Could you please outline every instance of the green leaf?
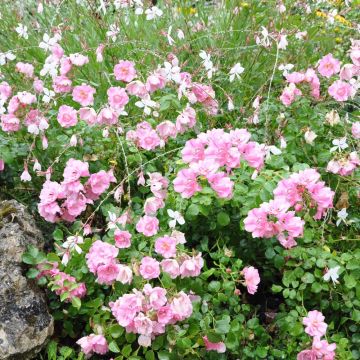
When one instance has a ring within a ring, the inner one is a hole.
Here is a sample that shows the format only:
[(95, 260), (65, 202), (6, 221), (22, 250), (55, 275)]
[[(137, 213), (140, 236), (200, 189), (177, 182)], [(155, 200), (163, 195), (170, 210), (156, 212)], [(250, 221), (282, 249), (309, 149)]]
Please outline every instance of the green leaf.
[(62, 241), (64, 238), (63, 232), (62, 230), (58, 228), (59, 229), (56, 229), (53, 233), (53, 237), (55, 241)]
[(229, 332), (230, 328), (230, 316), (226, 315), (220, 320), (217, 320), (215, 326), (215, 332), (219, 334), (226, 334)]
[(110, 335), (114, 338), (118, 338), (123, 334), (124, 330), (120, 325), (116, 324), (115, 324), (110, 327), (109, 326), (109, 331)]
[(355, 278), (351, 275), (348, 274), (344, 276), (344, 278), (345, 286), (350, 289), (356, 286), (356, 282)]
[(228, 225), (230, 223), (230, 219), (229, 215), (225, 212), (221, 212), (217, 214), (217, 223), (221, 226), (223, 227)]
[(314, 282), (315, 280), (315, 279), (314, 275), (308, 272), (304, 274), (304, 276), (300, 279), (305, 283), (310, 284)]
[(146, 352), (145, 357), (146, 360), (155, 360), (155, 355), (153, 351), (151, 350), (150, 350)]
[(109, 346), (108, 346), (110, 351), (114, 353), (119, 353), (120, 351), (120, 350), (116, 342), (115, 341), (111, 341), (109, 344)]
[(196, 217), (199, 213), (200, 210), (198, 205), (196, 204), (191, 204), (188, 208), (186, 212), (186, 216), (187, 218), (191, 218)]
[(218, 281), (211, 281), (208, 286), (208, 290), (211, 292), (217, 292), (219, 291), (221, 287), (221, 283)]
[(121, 353), (123, 355), (126, 357), (130, 356), (130, 355), (132, 352), (132, 345), (130, 344), (128, 344), (122, 348)]
[(75, 308), (80, 309), (81, 305), (81, 301), (80, 298), (76, 297), (72, 297), (71, 302), (72, 304)]

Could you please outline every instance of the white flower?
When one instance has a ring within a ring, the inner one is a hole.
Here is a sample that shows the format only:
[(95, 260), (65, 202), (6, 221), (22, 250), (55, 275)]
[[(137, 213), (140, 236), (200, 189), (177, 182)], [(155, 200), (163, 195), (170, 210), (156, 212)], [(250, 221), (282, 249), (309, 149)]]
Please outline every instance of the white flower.
[(346, 137), (343, 138), (335, 139), (332, 141), (332, 144), (335, 146), (330, 149), (330, 153), (331, 152), (337, 151), (335, 150), (341, 151), (347, 148), (348, 148), (348, 144), (346, 142)]
[(24, 25), (20, 23), (15, 29), (15, 30), (18, 34), (20, 38), (21, 37), (25, 39), (28, 39), (27, 26)]
[(181, 29), (177, 29), (177, 36), (179, 40), (183, 40), (185, 38), (185, 34), (184, 33)]
[(295, 34), (295, 38), (299, 40), (303, 40), (305, 36), (306, 38), (307, 34), (307, 31), (301, 31), (303, 32), (298, 32)]
[(163, 15), (163, 11), (157, 7), (155, 6), (154, 6), (145, 11), (147, 21), (148, 20), (152, 20)]
[(283, 71), (283, 76), (287, 76), (290, 70), (291, 70), (295, 67), (294, 66), (293, 64), (280, 64), (278, 68), (278, 70)]
[(61, 40), (61, 35), (57, 33), (52, 37), (50, 39), (50, 37), (46, 32), (43, 36), (43, 40), (44, 41), (40, 42), (39, 47), (40, 48), (46, 51), (51, 50), (52, 47), (60, 40)]
[(63, 248), (68, 249), (71, 251), (74, 250), (79, 254), (83, 253), (82, 252), (82, 249), (80, 248), (78, 244), (83, 244), (84, 241), (82, 236), (71, 236), (67, 238), (67, 239), (62, 245)]
[(341, 222), (345, 222), (343, 223), (346, 224), (346, 219), (348, 215), (346, 208), (344, 208), (339, 211), (338, 210), (337, 216), (338, 218), (336, 222), (336, 226), (339, 226)]
[(174, 211), (170, 209), (168, 209), (167, 212), (169, 217), (173, 219), (169, 221), (169, 226), (170, 228), (174, 228), (176, 225), (177, 222), (179, 225), (183, 225), (185, 222), (185, 221), (183, 217), (178, 211)]
[(266, 146), (266, 159), (268, 159), (272, 156), (270, 155), (279, 155), (283, 152), (280, 149), (273, 145), (269, 146)]
[(167, 33), (167, 39), (170, 46), (172, 46), (175, 42), (173, 38), (171, 36), (172, 26), (170, 26)]
[(327, 271), (323, 277), (324, 280), (327, 281), (332, 280), (334, 284), (338, 283), (338, 280), (339, 276), (338, 272), (340, 268), (341, 267), (337, 266), (335, 267), (327, 270)]
[(53, 78), (58, 75), (58, 62), (51, 56), (49, 56), (45, 61), (44, 65), (40, 72), (40, 76), (44, 76), (49, 75)]
[(34, 171), (41, 171), (41, 165), (37, 159), (36, 158), (34, 163), (33, 170)]
[(278, 48), (284, 50), (287, 48), (288, 42), (286, 38), (287, 35), (282, 35), (281, 34), (280, 39), (278, 43)]
[(141, 100), (136, 102), (135, 105), (136, 106), (140, 108), (141, 108), (145, 109), (143, 110), (146, 115), (150, 115), (151, 113), (151, 109), (158, 108), (158, 103), (152, 100), (151, 100), (150, 96), (148, 96), (141, 99)]
[(256, 43), (257, 45), (261, 45), (265, 47), (269, 47), (270, 45), (270, 39), (268, 30), (264, 27), (262, 25), (262, 30), (261, 32), (262, 38), (258, 37), (260, 36), (256, 36)]
[(109, 29), (106, 33), (106, 36), (110, 38), (111, 38), (112, 41), (115, 42), (120, 31), (119, 26), (118, 28), (115, 24), (111, 24)]
[(43, 91), (44, 95), (42, 99), (43, 102), (45, 103), (49, 103), (53, 98), (55, 96), (55, 92), (46, 88), (44, 88)]
[(203, 65), (207, 71), (207, 76), (210, 80), (211, 79), (213, 74), (216, 70), (214, 66), (213, 65), (213, 61), (212, 63), (210, 54), (208, 54), (203, 50), (201, 50), (199, 54), (199, 55), (203, 60)]
[(329, 16), (327, 16), (327, 20), (329, 24), (334, 24), (335, 18), (335, 17), (338, 13), (336, 9), (331, 10), (327, 15)]
[(233, 111), (235, 107), (234, 108), (234, 104), (231, 98), (229, 96), (228, 100), (228, 104), (227, 108), (228, 106), (228, 111)]
[(244, 68), (239, 64), (241, 63), (236, 63), (231, 69), (229, 73), (230, 74), (229, 81), (232, 82), (234, 81), (235, 77), (238, 79), (239, 79), (241, 74), (244, 72)]
[(11, 61), (15, 59), (16, 57), (13, 53), (9, 51), (9, 52), (4, 53), (0, 53), (0, 65), (5, 65), (5, 64), (7, 60)]
[(26, 182), (32, 181), (31, 180), (31, 176), (26, 168), (21, 175), (20, 177), (21, 181)]
[(314, 131), (310, 130), (307, 130), (304, 135), (304, 136), (306, 143), (312, 145), (317, 136), (317, 135)]
[(164, 67), (167, 79), (170, 80), (174, 81), (176, 83), (180, 83), (181, 79), (180, 70), (181, 70), (179, 66), (173, 64), (168, 62), (164, 62)]

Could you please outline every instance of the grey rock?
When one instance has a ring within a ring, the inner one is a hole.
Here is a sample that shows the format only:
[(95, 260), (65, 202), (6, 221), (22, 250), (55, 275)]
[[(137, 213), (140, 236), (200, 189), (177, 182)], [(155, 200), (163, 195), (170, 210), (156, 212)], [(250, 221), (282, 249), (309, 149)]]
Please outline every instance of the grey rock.
[(34, 282), (27, 279), (23, 273), (24, 269), (21, 258), (28, 245), (33, 245), (41, 249), (44, 245), (44, 240), (32, 217), (23, 206), (15, 200), (0, 202), (0, 360), (27, 360), (35, 357), (53, 333), (53, 319), (48, 311), (44, 295)]

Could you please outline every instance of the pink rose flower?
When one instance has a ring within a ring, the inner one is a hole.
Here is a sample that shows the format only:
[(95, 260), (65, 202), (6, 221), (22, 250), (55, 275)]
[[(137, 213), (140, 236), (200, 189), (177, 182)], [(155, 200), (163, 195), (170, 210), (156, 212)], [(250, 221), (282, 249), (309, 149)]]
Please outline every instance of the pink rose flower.
[(180, 193), (183, 198), (188, 198), (192, 197), (195, 193), (201, 190), (201, 186), (197, 183), (197, 174), (191, 169), (183, 169), (178, 172), (177, 176), (173, 182), (174, 186), (174, 190), (179, 193)]
[(115, 245), (119, 248), (127, 248), (131, 246), (131, 238), (132, 236), (130, 232), (118, 229), (116, 229), (114, 233)]
[(114, 66), (114, 72), (116, 80), (119, 80), (125, 82), (130, 82), (137, 76), (135, 68), (133, 62), (124, 60), (120, 60), (118, 64)]
[(226, 345), (222, 342), (213, 343), (208, 340), (207, 336), (203, 336), (203, 339), (205, 347), (207, 351), (215, 351), (219, 353), (225, 353), (226, 351)]
[(20, 128), (20, 120), (13, 114), (5, 114), (1, 115), (1, 126), (3, 131), (6, 132), (15, 132), (19, 130)]
[(79, 86), (75, 86), (72, 92), (72, 96), (73, 100), (77, 102), (82, 106), (86, 106), (93, 105), (94, 99), (94, 95), (96, 91), (94, 88), (88, 85), (84, 84), (83, 84)]
[(340, 71), (340, 61), (336, 59), (331, 55), (333, 54), (327, 54), (319, 61), (318, 70), (321, 75), (325, 77), (329, 78)]
[(317, 360), (316, 352), (312, 350), (302, 350), (297, 356), (297, 360)]
[(119, 274), (119, 265), (114, 262), (111, 262), (106, 264), (98, 266), (97, 269), (97, 281), (99, 284), (103, 284), (110, 285), (116, 280)]
[(359, 122), (354, 122), (352, 125), (351, 132), (352, 130), (352, 136), (356, 139), (360, 139), (360, 122), (358, 121)]
[(65, 128), (68, 128), (76, 125), (78, 120), (77, 117), (77, 111), (73, 108), (71, 106), (63, 105), (59, 108), (57, 119), (60, 125)]
[(146, 215), (142, 217), (141, 217), (137, 223), (136, 226), (136, 230), (140, 233), (141, 233), (145, 236), (149, 237), (154, 235), (158, 232), (159, 226), (159, 220), (155, 217)]
[(116, 279), (116, 280), (121, 282), (123, 284), (131, 284), (133, 278), (133, 274), (131, 269), (130, 268), (130, 267), (120, 264), (119, 266), (118, 264), (118, 275)]
[(158, 261), (151, 257), (147, 256), (143, 258), (142, 258), (140, 266), (139, 271), (142, 277), (147, 280), (159, 277), (160, 273), (160, 265)]
[(155, 245), (155, 252), (161, 255), (165, 258), (169, 258), (177, 256), (176, 255), (176, 246), (177, 242), (175, 238), (168, 236), (164, 236), (157, 239), (156, 238)]
[(92, 334), (90, 335), (82, 338), (77, 341), (77, 344), (81, 346), (81, 349), (84, 354), (88, 356), (94, 353), (102, 355), (106, 354), (108, 351), (108, 345), (106, 340), (104, 336), (102, 335), (98, 335)]
[(303, 323), (306, 327), (305, 326), (305, 331), (308, 335), (313, 336), (318, 336), (320, 337), (326, 334), (327, 324), (324, 322), (325, 318), (322, 313), (316, 310), (313, 310), (308, 312), (308, 316), (303, 318)]
[(257, 269), (251, 266), (252, 267), (246, 267), (242, 270), (242, 274), (244, 275), (245, 282), (247, 289), (248, 293), (253, 295), (257, 291), (258, 285), (260, 282), (260, 278), (259, 273)]
[(118, 87), (111, 87), (107, 90), (108, 100), (108, 101), (111, 107), (115, 109), (123, 109), (125, 105), (129, 102), (129, 98), (124, 88)]
[(352, 95), (353, 90), (352, 86), (348, 83), (340, 80), (336, 80), (328, 89), (328, 92), (330, 96), (331, 96), (336, 100), (340, 102), (347, 101)]
[(180, 268), (178, 263), (177, 260), (173, 259), (165, 259), (161, 261), (161, 265), (162, 271), (168, 273), (172, 279), (174, 279), (180, 275)]

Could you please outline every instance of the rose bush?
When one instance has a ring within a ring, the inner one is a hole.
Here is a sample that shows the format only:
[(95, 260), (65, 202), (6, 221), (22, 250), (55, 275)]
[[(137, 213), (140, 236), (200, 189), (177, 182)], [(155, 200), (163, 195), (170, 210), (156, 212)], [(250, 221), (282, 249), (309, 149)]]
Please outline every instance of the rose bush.
[(29, 205), (49, 240), (46, 255), (31, 247), (22, 259), (29, 265), (28, 276), (47, 288), (49, 305), (56, 322), (56, 334), (42, 356), (49, 359), (173, 359), (359, 359), (360, 293), (357, 284), (360, 278), (359, 225), (359, 103), (360, 47), (355, 0), (308, 3), (301, 1), (214, 2), (159, 2), (156, 6), (136, 0), (44, 2), (27, 1), (16, 9), (12, 3), (2, 9), (1, 28), (6, 37), (0, 45), (0, 120), (0, 182), (3, 193)]

